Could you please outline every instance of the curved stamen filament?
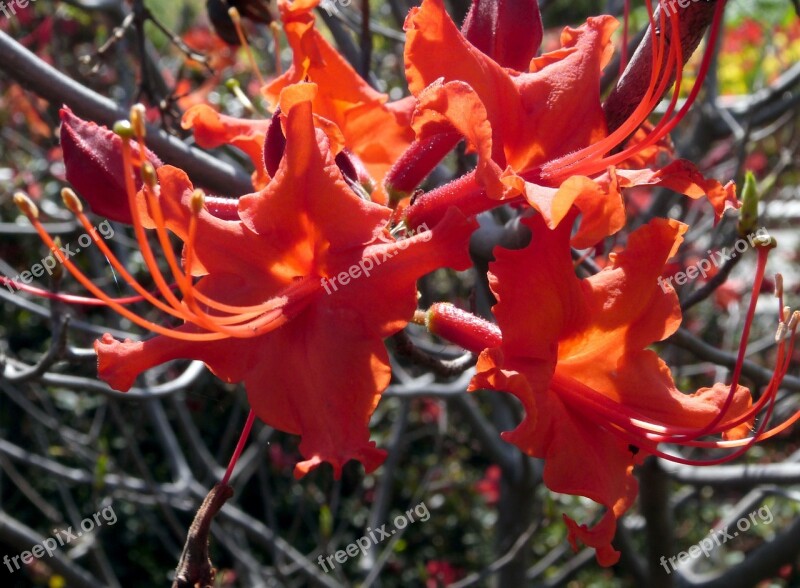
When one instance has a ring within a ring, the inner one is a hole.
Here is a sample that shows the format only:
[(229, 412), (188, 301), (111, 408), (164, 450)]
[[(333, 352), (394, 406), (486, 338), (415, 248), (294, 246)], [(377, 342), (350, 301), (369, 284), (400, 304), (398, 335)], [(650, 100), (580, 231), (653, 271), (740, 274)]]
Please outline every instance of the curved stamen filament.
[[(622, 125), (603, 140), (588, 147), (543, 165), (540, 172), (542, 177), (553, 179), (563, 178), (575, 174), (591, 175), (601, 172), (609, 166), (617, 164), (654, 144), (668, 134), (683, 118), (695, 100), (710, 67), (713, 50), (709, 49), (705, 53), (695, 82), (686, 101), (679, 111), (673, 115), (679, 95), (682, 78), (683, 61), (678, 14), (673, 12), (670, 16), (671, 30), (671, 39), (669, 55), (665, 69), (657, 88), (653, 91), (661, 70), (660, 65), (664, 44), (664, 35), (660, 35), (658, 44), (653, 43), (653, 65), (650, 84), (640, 104)], [(675, 73), (675, 88), (667, 110), (658, 123), (644, 139), (615, 154), (605, 157), (597, 157), (612, 149), (640, 126), (658, 102), (670, 77), (669, 73), (674, 66)], [(710, 29), (708, 48), (714, 48), (720, 28), (725, 2), (721, 0), (717, 4)], [(655, 34), (653, 29), (654, 23), (651, 13), (651, 35)], [(664, 15), (662, 11), (660, 22), (663, 31)]]
[[(658, 132), (654, 130), (641, 142), (628, 148), (623, 152), (629, 155), (652, 145), (673, 130), (684, 117), (693, 104), (700, 90), (709, 70), (713, 56), (713, 52), (722, 22), (722, 17), (724, 12), (725, 0), (719, 0), (715, 9), (707, 45), (709, 49), (704, 53), (697, 77), (687, 98), (680, 110), (669, 121), (664, 116), (657, 126)], [(677, 96), (672, 96), (674, 101)]]
[(629, 35), (630, 13), (630, 0), (625, 0), (624, 5), (624, 15), (623, 20), (624, 24), (623, 29), (623, 35), (619, 68), (619, 75), (622, 75), (627, 64), (628, 58), (628, 43)]
[[(153, 215), (159, 240), (175, 280), (178, 284), (187, 304), (181, 304), (169, 288), (157, 263), (142, 223), (136, 209), (136, 195), (133, 177), (132, 155), (128, 137), (122, 136), (123, 170), (136, 237), (145, 263), (162, 295), (171, 304), (174, 311), (165, 309), (162, 304), (155, 304), (162, 310), (208, 330), (232, 337), (251, 337), (258, 333), (280, 315), (279, 308), (285, 305), (287, 300), (282, 298), (281, 304), (271, 300), (257, 310), (231, 317), (216, 317), (200, 310), (194, 302), (193, 294), (194, 288), (189, 277), (179, 268), (166, 232), (163, 214), (159, 201), (146, 181), (143, 190)], [(224, 327), (226, 323), (235, 323), (236, 327), (230, 328)], [(149, 179), (150, 173), (145, 171), (145, 179)], [(271, 325), (275, 328), (280, 325)]]
[[(54, 254), (57, 258), (86, 289), (99, 299), (103, 301), (116, 312), (139, 326), (159, 334), (180, 339), (196, 341), (205, 341), (223, 339), (225, 335), (214, 333), (187, 333), (164, 327), (142, 318), (108, 296), (88, 278), (68, 259), (61, 254), (53, 239), (35, 216), (27, 215), (30, 221), (42, 240)], [(14, 197), (16, 202), (19, 194)]]
[[(714, 465), (730, 461), (745, 453), (750, 447), (762, 438), (760, 429), (758, 434), (747, 439), (731, 442), (722, 441), (704, 442), (686, 442), (672, 439), (668, 436), (658, 435), (647, 432), (654, 429), (666, 430), (665, 426), (652, 423), (636, 418), (624, 416), (622, 413), (630, 411), (591, 389), (571, 380), (565, 385), (558, 385), (556, 389), (559, 395), (569, 401), (569, 406), (594, 423), (630, 444), (637, 446), (646, 446), (649, 453), (677, 463), (688, 465)], [(736, 451), (717, 459), (701, 461), (682, 458), (657, 449), (657, 443), (678, 443), (682, 445), (712, 448), (739, 447)], [(687, 428), (669, 425), (669, 430), (692, 430)], [(766, 425), (767, 419), (761, 424), (761, 430)], [(581, 391), (571, 390), (571, 386)]]
[[(82, 285), (95, 296), (119, 314), (141, 327), (158, 334), (173, 338), (191, 341), (209, 341), (225, 339), (233, 336), (245, 338), (261, 335), (286, 323), (288, 319), (283, 309), (290, 303), (289, 297), (280, 297), (282, 304), (274, 310), (265, 314), (258, 319), (232, 330), (234, 334), (217, 332), (205, 333), (192, 333), (164, 327), (146, 319), (134, 313), (113, 299), (109, 297), (88, 278), (69, 260), (62, 256), (52, 238), (37, 219), (29, 217), (32, 224), (42, 240), (57, 256), (59, 260)], [(306, 296), (306, 301), (311, 298)]]
[(719, 414), (707, 424), (698, 436), (706, 434), (711, 430), (718, 425), (733, 402), (733, 397), (738, 385), (745, 357), (750, 331), (755, 314), (758, 298), (766, 268), (770, 247), (758, 247), (758, 257), (756, 275), (753, 287), (752, 294), (743, 330), (736, 362), (732, 376), (729, 394), (725, 404), (720, 410)]
[[(168, 236), (160, 201), (160, 188), (157, 184), (152, 187), (145, 184), (145, 191), (156, 228), (156, 232), (168, 264), (178, 284), (184, 299), (183, 303), (188, 307), (194, 322), (202, 322), (210, 330), (225, 332), (222, 326), (245, 322), (256, 318), (267, 312), (275, 310), (285, 305), (288, 300), (287, 295), (294, 294), (303, 295), (312, 292), (309, 288), (300, 288), (297, 283), (287, 286), (283, 294), (258, 305), (242, 306), (224, 304), (205, 295), (193, 286), (191, 271), (195, 254), (195, 247), (198, 219), (202, 206), (193, 208), (190, 218), (185, 251), (186, 258), (184, 262), (185, 269), (181, 271)], [(198, 307), (195, 301), (198, 301), (211, 309), (232, 315), (227, 317), (209, 314)], [(177, 302), (181, 307), (185, 317), (187, 314), (186, 307)], [(199, 196), (198, 191), (194, 193)]]
[(251, 47), (247, 39), (242, 26), (240, 14), (238, 10), (233, 6), (228, 9), (228, 13), (234, 25), (237, 35), (242, 46), (244, 48), (252, 69), (261, 86), (265, 86), (265, 82), (260, 72)]
[[(62, 255), (55, 242), (38, 220), (38, 211), (32, 201), (23, 194), (15, 195), (15, 201), (30, 220), (40, 237), (78, 281), (98, 299), (97, 303), (106, 305), (136, 324), (155, 333), (184, 340), (207, 341), (232, 337), (249, 338), (268, 332), (286, 323), (289, 318), (286, 313), (290, 304), (296, 310), (305, 306), (319, 287), (315, 280), (308, 278), (289, 284), (279, 295), (261, 304), (248, 307), (237, 307), (218, 303), (203, 296), (192, 286), (190, 273), (197, 229), (197, 217), (202, 207), (194, 207), (189, 229), (187, 269), (185, 273), (179, 268), (167, 236), (159, 199), (151, 191), (155, 175), (151, 164), (144, 162), (142, 166), (145, 183), (143, 191), (154, 217), (160, 238), (176, 281), (186, 300), (182, 303), (176, 298), (160, 272), (136, 209), (132, 154), (130, 147), (130, 126), (121, 131), (125, 184), (134, 223), (134, 229), (146, 264), (153, 276), (159, 291), (169, 304), (163, 302), (142, 287), (99, 237), (82, 210), (82, 205), (73, 191), (65, 190), (62, 194), (66, 205), (75, 215), (93, 241), (122, 276), (142, 297), (161, 311), (210, 331), (206, 333), (189, 332), (163, 327), (136, 314), (121, 305), (136, 300), (132, 298), (115, 299), (104, 293), (71, 262)], [(222, 312), (230, 312), (231, 316), (214, 316), (200, 310), (195, 301), (195, 297), (223, 308)]]
[[(566, 381), (556, 373), (553, 378), (553, 385), (567, 397), (572, 397), (577, 402), (590, 402), (596, 410), (603, 412), (605, 418), (622, 427), (639, 431), (653, 441), (690, 444), (700, 437), (725, 431), (750, 420), (761, 408), (768, 397), (773, 397), (779, 383), (788, 366), (782, 366), (784, 343), (780, 345), (776, 371), (767, 393), (746, 414), (735, 419), (723, 420), (731, 407), (735, 396), (747, 347), (747, 342), (757, 302), (757, 296), (763, 280), (769, 249), (765, 247), (758, 247), (759, 256), (753, 296), (750, 303), (729, 391), (725, 401), (711, 421), (700, 428), (689, 428), (651, 422), (638, 416), (625, 416), (632, 414), (630, 410), (622, 410), (619, 404), (586, 386), (572, 380)], [(575, 396), (574, 388), (581, 388), (580, 396)]]
[[(108, 306), (105, 301), (93, 298), (53, 292), (18, 282), (4, 276), (0, 276), (0, 284), (7, 286), (12, 286), (17, 289), (41, 298), (49, 299), (70, 304), (77, 304), (89, 306)], [(131, 304), (145, 300), (144, 296), (132, 296), (111, 299), (120, 304)]]
[[(583, 416), (627, 442), (637, 446), (647, 446), (648, 452), (671, 461), (688, 465), (714, 465), (730, 461), (742, 455), (754, 444), (779, 434), (800, 419), (800, 410), (781, 423), (769, 429), (768, 425), (773, 413), (779, 387), (790, 366), (795, 344), (800, 312), (795, 312), (788, 325), (789, 336), (788, 351), (784, 337), (780, 340), (774, 373), (760, 399), (743, 414), (738, 417), (721, 422), (732, 402), (735, 387), (731, 386), (725, 402), (718, 412), (718, 416), (705, 426), (698, 428), (681, 427), (652, 421), (625, 407), (580, 382), (556, 373), (551, 380), (551, 388), (573, 408)], [(691, 460), (669, 454), (657, 449), (658, 443), (674, 443), (689, 447), (724, 449), (737, 449), (723, 457), (710, 460)], [(708, 441), (699, 441), (699, 437), (725, 432), (753, 420), (767, 405), (757, 430), (745, 439)]]
[[(623, 124), (603, 139), (585, 148), (566, 155), (542, 166), (542, 176), (555, 175), (562, 168), (590, 157), (596, 156), (609, 151), (630, 134), (643, 122), (653, 109), (658, 95), (656, 86), (663, 58), (665, 40), (663, 35), (659, 35), (656, 31), (656, 24), (652, 12), (650, 1), (647, 1), (650, 23), (650, 32), (653, 49), (651, 59), (651, 78), (647, 89), (638, 106)], [(665, 75), (661, 80), (664, 85), (669, 76)], [(662, 13), (662, 23), (664, 17)]]
[[(186, 319), (186, 313), (179, 307), (169, 306), (150, 293), (133, 277), (110, 249), (97, 235), (89, 220), (83, 212), (75, 194), (69, 189), (63, 189), (62, 197), (67, 207), (75, 216), (86, 232), (92, 239), (93, 243), (97, 246), (112, 266), (131, 287), (145, 300), (164, 312), (177, 318)], [(169, 292), (171, 299), (176, 300), (170, 287), (164, 282), (162, 287), (159, 283), (158, 290), (162, 295), (165, 290)]]
[[(211, 315), (200, 309), (194, 304), (191, 308), (192, 316), (210, 319), (213, 324), (231, 324), (245, 321), (282, 306), (282, 297), (273, 298), (262, 304), (246, 306), (228, 305), (205, 296), (192, 285), (191, 270), (198, 220), (201, 209), (191, 210), (189, 233), (195, 235), (188, 238), (186, 250), (187, 260), (184, 261), (185, 270), (181, 270), (168, 236), (160, 198), (160, 191), (154, 169), (148, 163), (142, 166), (144, 182), (143, 188), (149, 210), (153, 219), (158, 240), (164, 253), (168, 265), (185, 299), (184, 302), (192, 302), (196, 300), (212, 309), (237, 316), (227, 317)], [(185, 318), (187, 311), (176, 298), (173, 305), (180, 309)], [(131, 210), (133, 217), (136, 211)], [(291, 290), (291, 285), (286, 291)]]

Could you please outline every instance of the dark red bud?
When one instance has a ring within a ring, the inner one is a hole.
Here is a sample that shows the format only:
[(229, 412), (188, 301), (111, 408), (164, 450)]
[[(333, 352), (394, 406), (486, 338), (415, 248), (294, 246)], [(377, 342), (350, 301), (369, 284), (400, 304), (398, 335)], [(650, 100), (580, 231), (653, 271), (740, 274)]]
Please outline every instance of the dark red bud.
[(274, 177), (278, 169), (285, 150), (286, 140), (282, 130), (280, 118), (281, 112), (280, 107), (277, 107), (274, 112), (266, 136), (264, 143), (264, 159), (265, 167), (270, 177)]
[(359, 157), (345, 148), (335, 157), (335, 161), (345, 180), (350, 187), (362, 198), (369, 199), (369, 196), (374, 188), (374, 183), (368, 172)]
[(531, 59), (536, 55), (542, 42), (543, 28), (538, 3), (534, 0), (474, 0), (462, 27), (462, 33), (473, 45), (502, 66), (519, 71), (528, 71)]
[[(132, 220), (125, 186), (121, 151), (122, 139), (106, 127), (81, 119), (65, 106), (59, 111), (62, 122), (60, 136), (67, 179), (86, 202), (93, 212), (108, 219), (131, 224)], [(155, 168), (163, 165), (156, 155), (146, 149), (146, 157)], [(131, 148), (134, 158), (138, 160), (139, 148), (137, 142), (131, 142)], [(142, 181), (137, 173), (135, 180), (136, 190), (141, 189)]]

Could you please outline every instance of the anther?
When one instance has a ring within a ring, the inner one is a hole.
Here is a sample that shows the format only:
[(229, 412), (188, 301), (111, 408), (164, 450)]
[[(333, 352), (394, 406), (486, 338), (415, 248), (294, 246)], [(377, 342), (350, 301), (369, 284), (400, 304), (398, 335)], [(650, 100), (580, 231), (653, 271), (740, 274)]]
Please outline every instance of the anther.
[(787, 326), (785, 322), (780, 322), (777, 330), (775, 336), (775, 342), (780, 343), (785, 337), (787, 333)]
[(770, 236), (765, 236), (761, 235), (754, 238), (754, 246), (762, 248), (767, 248), (771, 249), (777, 247), (777, 243), (776, 239)]
[(205, 201), (205, 194), (201, 189), (197, 189), (192, 192), (190, 203), (190, 207), (192, 214), (197, 215), (203, 210)]
[(119, 136), (124, 139), (131, 139), (135, 138), (134, 131), (130, 121), (121, 120), (114, 123), (113, 128), (113, 132)]
[(252, 114), (256, 112), (256, 108), (250, 100), (244, 93), (238, 80), (231, 78), (225, 82), (226, 88), (230, 91), (248, 112)]
[(794, 311), (792, 314), (788, 324), (787, 329), (792, 332), (796, 331), (797, 326), (800, 321), (800, 311)]
[(150, 189), (154, 189), (158, 182), (157, 174), (155, 169), (153, 165), (149, 161), (143, 163), (141, 167), (141, 176), (143, 181)]
[(145, 123), (146, 119), (146, 109), (142, 104), (138, 103), (131, 107), (130, 112), (130, 121), (132, 129), (136, 137), (142, 139), (146, 136), (146, 127)]
[(28, 195), (23, 192), (19, 191), (14, 194), (13, 198), (14, 202), (23, 213), (31, 220), (38, 219), (39, 215), (38, 208)]
[(72, 213), (77, 215), (83, 213), (83, 208), (82, 203), (74, 191), (70, 187), (66, 187), (61, 190), (61, 196), (65, 205)]

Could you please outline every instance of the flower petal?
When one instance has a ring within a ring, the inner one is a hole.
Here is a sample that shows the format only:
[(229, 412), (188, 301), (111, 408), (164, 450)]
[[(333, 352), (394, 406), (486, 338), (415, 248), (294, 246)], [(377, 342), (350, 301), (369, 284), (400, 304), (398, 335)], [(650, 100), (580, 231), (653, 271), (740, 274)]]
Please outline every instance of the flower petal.
[(410, 104), (404, 100), (401, 107), (387, 104), (388, 96), (374, 90), (330, 44), (314, 26), (314, 17), (310, 11), (318, 2), (291, 2), (281, 1), (279, 5), (286, 35), (293, 52), (293, 64), (286, 73), (269, 83), (262, 92), (275, 105), (282, 90), (289, 85), (305, 80), (315, 83), (319, 86), (319, 93), (313, 102), (313, 109), (316, 114), (335, 123), (341, 130), (346, 140), (346, 146), (363, 161), (373, 178), (379, 181), (413, 140), (413, 133), (410, 127)]
[(266, 134), (270, 124), (270, 120), (253, 120), (241, 119), (221, 114), (206, 104), (201, 104), (193, 107), (184, 113), (181, 124), (184, 129), (192, 129), (197, 144), (206, 148), (214, 148), (222, 145), (229, 144), (238, 148), (248, 155), (254, 166), (253, 179), (254, 184), (257, 188), (267, 184), (269, 177), (264, 166), (263, 153), (263, 147)]

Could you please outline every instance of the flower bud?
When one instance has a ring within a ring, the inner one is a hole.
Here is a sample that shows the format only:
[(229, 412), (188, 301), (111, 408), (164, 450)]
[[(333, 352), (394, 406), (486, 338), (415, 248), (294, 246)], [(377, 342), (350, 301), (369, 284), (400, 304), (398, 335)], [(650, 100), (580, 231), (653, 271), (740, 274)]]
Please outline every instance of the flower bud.
[(487, 348), (498, 347), (502, 342), (502, 336), (498, 326), (448, 303), (437, 303), (432, 305), (426, 314), (425, 321), (429, 331), (468, 350), (478, 353)]
[(473, 0), (461, 30), (468, 41), (501, 66), (520, 71), (529, 71), (530, 62), (537, 53), (542, 41), (543, 29), (538, 3), (534, 0)]

